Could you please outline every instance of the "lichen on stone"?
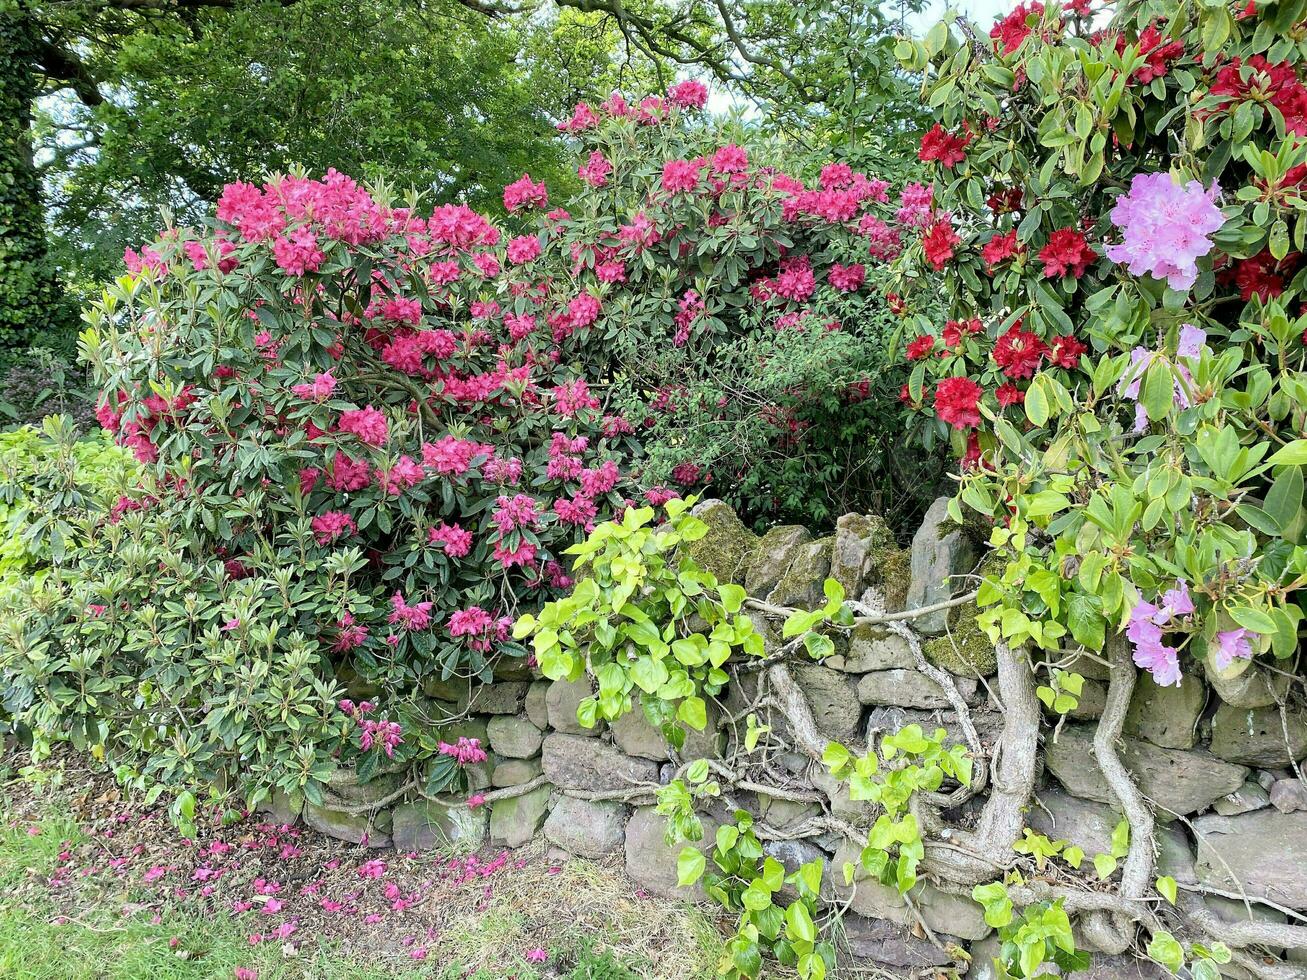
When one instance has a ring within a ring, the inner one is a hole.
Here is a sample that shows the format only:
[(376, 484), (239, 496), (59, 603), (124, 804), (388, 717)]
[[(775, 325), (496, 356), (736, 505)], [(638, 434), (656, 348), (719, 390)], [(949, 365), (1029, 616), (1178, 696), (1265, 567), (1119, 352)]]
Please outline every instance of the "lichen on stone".
[(719, 500), (705, 500), (693, 509), (694, 515), (708, 525), (709, 531), (701, 539), (683, 544), (683, 551), (702, 568), (710, 572), (722, 583), (742, 584), (749, 564), (758, 547), (759, 537), (747, 528), (728, 504)]
[(958, 608), (968, 611), (968, 614), (960, 616), (956, 623), (951, 623), (948, 631), (944, 634), (926, 641), (922, 648), (927, 660), (934, 665), (956, 675), (969, 676), (994, 674), (997, 666), (996, 654), (992, 643), (979, 626), (975, 618), (977, 610), (973, 603)]
[(830, 572), (834, 537), (825, 537), (804, 546), (793, 559), (768, 597), (768, 601), (777, 605), (808, 609), (815, 608), (825, 602), (824, 583)]
[(911, 557), (908, 549), (900, 549), (890, 544), (873, 550), (869, 561), (868, 580), (869, 584), (880, 592), (884, 599), (885, 612), (898, 612), (906, 609), (906, 600), (911, 578)]

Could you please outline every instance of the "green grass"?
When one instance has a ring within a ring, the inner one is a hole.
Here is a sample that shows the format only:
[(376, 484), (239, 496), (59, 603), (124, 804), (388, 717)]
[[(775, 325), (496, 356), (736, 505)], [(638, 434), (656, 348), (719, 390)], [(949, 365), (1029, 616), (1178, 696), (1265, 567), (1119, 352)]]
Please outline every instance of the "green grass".
[[(525, 914), (512, 903), (524, 901), (524, 895), (497, 900), (478, 921), (428, 944), (430, 961), (418, 964), (402, 952), (385, 955), (369, 949), (365, 963), (344, 948), (298, 933), (299, 953), (285, 956), (279, 942), (248, 943), (249, 926), (225, 915), (201, 915), (178, 908), (165, 908), (155, 923), (156, 904), (124, 916), (136, 896), (130, 887), (106, 890), (71, 876), (70, 884), (53, 890), (46, 883), (58, 866), (58, 855), (67, 842), (75, 847), (89, 840), (63, 809), (58, 792), (45, 793), (28, 785), (26, 795), (37, 799), (38, 818), (31, 820), (0, 795), (0, 977), (26, 980), (232, 980), (237, 966), (257, 971), (258, 980), (418, 980), (543, 980), (638, 980), (657, 975), (639, 955), (623, 954), (620, 958), (602, 947), (604, 937), (565, 929), (552, 937), (550, 962), (538, 968), (506, 950), (520, 950)], [(705, 920), (692, 941), (710, 962), (706, 949), (714, 938)], [(476, 954), (494, 946), (500, 949), (493, 968), (464, 973), (487, 959)], [(24, 812), (30, 815), (34, 808), (30, 801)]]

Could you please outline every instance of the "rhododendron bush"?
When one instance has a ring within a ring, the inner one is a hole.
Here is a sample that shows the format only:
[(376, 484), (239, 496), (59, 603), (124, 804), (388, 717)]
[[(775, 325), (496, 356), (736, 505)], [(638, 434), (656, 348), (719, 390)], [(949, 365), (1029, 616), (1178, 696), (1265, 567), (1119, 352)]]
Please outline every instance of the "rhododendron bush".
[[(560, 551), (625, 501), (628, 428), (563, 360), (548, 333), (529, 328), (539, 289), (529, 275), (503, 276), (515, 243), (482, 216), (455, 204), (420, 213), (334, 172), (319, 180), (295, 175), (225, 188), (211, 229), (168, 228), (154, 244), (127, 254), (129, 271), (91, 312), (80, 344), (103, 390), (98, 412), (102, 425), (135, 453), (149, 479), (140, 492), (120, 500), (91, 535), (92, 544), (26, 603), (22, 653), (7, 671), (60, 655), (76, 665), (30, 686), (25, 698), (45, 707), (49, 734), (88, 722), (94, 745), (124, 737), (118, 726), (146, 725), (204, 747), (174, 778), (214, 778), (270, 733), (249, 720), (275, 701), (292, 716), (278, 719), (287, 746), (304, 746), (309, 761), (288, 775), (300, 783), (313, 771), (319, 742), (366, 759), (365, 773), (429, 754), (439, 762), (439, 724), (453, 709), (422, 694), (423, 681), (454, 685), (490, 679), (499, 659), (524, 655), (506, 634), (516, 608), (569, 581)], [(122, 699), (68, 696), (89, 672)], [(338, 709), (335, 700), (348, 689), (371, 699), (368, 713)], [(139, 686), (114, 687), (123, 674), (139, 677)], [(212, 714), (213, 700), (231, 696), (231, 705)]]
[[(839, 161), (813, 167), (812, 179), (803, 180), (778, 147), (752, 137), (748, 130), (700, 118), (704, 86), (684, 81), (663, 97), (631, 104), (617, 96), (597, 106), (580, 105), (562, 127), (577, 142), (584, 193), (549, 218), (544, 260), (556, 268), (548, 327), (593, 377), (612, 379), (629, 419), (637, 426), (649, 452), (645, 481), (726, 498), (752, 520), (798, 519), (826, 525), (846, 509), (901, 510), (905, 527), (922, 507), (920, 489), (933, 483), (884, 464), (900, 430), (892, 398), (907, 374), (883, 356), (883, 345), (894, 325), (881, 284), (887, 262), (898, 253), (902, 223), (914, 194)], [(511, 210), (531, 200), (528, 183), (508, 188), (504, 201)], [(535, 238), (522, 244), (534, 256)]]
[(1134, 664), (1168, 686), (1195, 670), (1231, 677), (1259, 657), (1284, 661), (1296, 656), (1301, 613), (1297, 593), (1306, 572), (1302, 467), (1307, 461), (1301, 250), (1307, 225), (1300, 188), (1307, 170), (1307, 69), (1289, 35), (1303, 4), (1206, 5), (1187, 20), (1168, 4), (1123, 3), (1105, 28), (1080, 5), (1019, 5), (981, 47), (943, 28), (899, 50), (908, 63), (927, 72), (926, 91), (940, 118), (920, 146), (935, 175), (928, 229), (948, 228), (946, 248), (928, 232), (899, 261), (900, 288), (910, 299), (924, 267), (943, 269), (952, 307), (945, 323), (909, 313), (904, 333), (912, 376), (902, 395), (959, 451), (966, 475), (955, 513), (973, 510), (996, 520), (992, 543), (1013, 562), (982, 588), (983, 622), (995, 639), (1055, 649), (1072, 639), (1096, 650), (1123, 630)]

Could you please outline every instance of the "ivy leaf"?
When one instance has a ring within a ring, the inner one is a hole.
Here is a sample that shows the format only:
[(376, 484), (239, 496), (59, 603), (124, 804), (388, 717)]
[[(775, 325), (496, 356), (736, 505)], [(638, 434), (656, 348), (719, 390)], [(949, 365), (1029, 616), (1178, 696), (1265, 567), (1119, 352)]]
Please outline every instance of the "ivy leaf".
[(699, 697), (690, 697), (681, 702), (677, 711), (677, 718), (699, 731), (703, 731), (707, 724), (706, 705), (703, 699)]
[(1096, 872), (1101, 880), (1105, 880), (1113, 874), (1117, 866), (1117, 859), (1108, 854), (1101, 853), (1094, 856), (1093, 861)]
[(1174, 878), (1170, 876), (1162, 876), (1157, 878), (1156, 885), (1158, 891), (1173, 907), (1176, 903), (1177, 897), (1177, 884)]
[(810, 943), (815, 942), (816, 938), (816, 930), (810, 914), (804, 902), (799, 899), (790, 904), (785, 913), (787, 935), (792, 939)]
[(669, 678), (669, 672), (662, 662), (647, 655), (639, 657), (630, 667), (629, 671), (632, 681), (646, 693), (654, 694)]
[(745, 589), (732, 583), (718, 586), (718, 595), (727, 614), (736, 614), (742, 606), (746, 595)]
[(1064, 849), (1061, 856), (1066, 863), (1074, 869), (1079, 869), (1084, 859), (1084, 852), (1082, 848), (1072, 845)]
[(1177, 973), (1184, 965), (1184, 950), (1180, 943), (1170, 933), (1163, 931), (1155, 933), (1147, 948), (1147, 954), (1154, 961), (1165, 967), (1172, 973)]
[(813, 659), (820, 660), (835, 654), (835, 643), (827, 636), (813, 632), (808, 632), (804, 637), (804, 645), (808, 653)]
[(698, 849), (692, 846), (687, 846), (680, 852), (677, 862), (678, 887), (686, 887), (692, 885), (699, 880), (705, 868), (705, 857)]

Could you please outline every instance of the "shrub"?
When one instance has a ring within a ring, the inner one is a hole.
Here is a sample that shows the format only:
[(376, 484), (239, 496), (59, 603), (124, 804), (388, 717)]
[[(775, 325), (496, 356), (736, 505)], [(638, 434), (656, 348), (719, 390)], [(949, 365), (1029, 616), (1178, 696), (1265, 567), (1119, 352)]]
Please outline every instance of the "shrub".
[(953, 320), (942, 332), (921, 317), (907, 356), (916, 360), (907, 395), (957, 447), (969, 469), (954, 515), (968, 507), (997, 522), (990, 543), (1015, 559), (980, 591), (992, 638), (1056, 648), (1066, 635), (1095, 650), (1123, 626), (1136, 662), (1162, 684), (1180, 684), (1187, 653), (1212, 675), (1238, 674), (1257, 654), (1294, 658), (1302, 612), (1296, 597), (1307, 568), (1302, 468), (1307, 458), (1302, 307), (1307, 111), (1301, 52), (1288, 37), (1302, 5), (1202, 6), (1182, 16), (1176, 5), (1126, 3), (1105, 30), (1095, 30), (1082, 5), (1022, 5), (993, 29), (994, 56), (942, 30), (900, 49), (909, 64), (928, 73), (927, 96), (939, 109), (939, 123), (921, 142), (939, 177), (925, 235), (905, 252), (898, 271), (904, 284), (920, 280), (923, 264), (945, 269)]
[(0, 593), (24, 580), (44, 578), (51, 565), (61, 565), (83, 545), (73, 526), (88, 514), (101, 512), (138, 480), (137, 468), (129, 453), (99, 434), (78, 440), (72, 421), (55, 415), (46, 419), (39, 430), (30, 426), (0, 434), (0, 526), (4, 526), (4, 539), (0, 543)]
[[(617, 97), (594, 109), (581, 105), (565, 127), (578, 142), (584, 191), (568, 205), (568, 217), (545, 243), (546, 258), (557, 269), (552, 326), (592, 377), (612, 379), (652, 458), (644, 479), (724, 497), (751, 521), (802, 520), (825, 526), (846, 509), (904, 510), (905, 527), (919, 505), (919, 494), (905, 494), (904, 483), (918, 488), (934, 479), (902, 481), (869, 448), (894, 442), (901, 416), (891, 399), (907, 376), (882, 355), (893, 321), (880, 285), (883, 262), (895, 253), (900, 230), (888, 183), (840, 163), (827, 163), (810, 187), (789, 168), (785, 153), (739, 126), (700, 121), (696, 108), (705, 93), (679, 90), (675, 98), (646, 100), (633, 107)], [(567, 303), (592, 300), (594, 319), (578, 327)]]

